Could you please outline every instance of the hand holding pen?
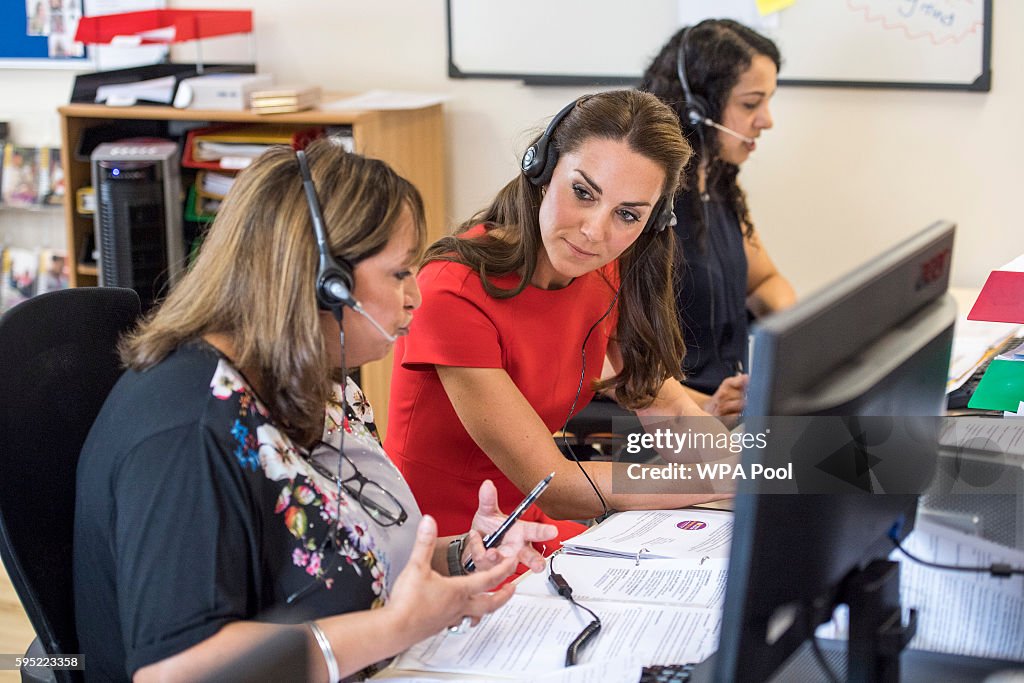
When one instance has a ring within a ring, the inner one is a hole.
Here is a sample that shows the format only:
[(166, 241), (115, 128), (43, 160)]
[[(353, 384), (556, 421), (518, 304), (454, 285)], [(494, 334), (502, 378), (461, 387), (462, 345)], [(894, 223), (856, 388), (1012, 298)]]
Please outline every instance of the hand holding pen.
[[(526, 509), (530, 507), (547, 487), (554, 475), (554, 471), (540, 482), (533, 489), (511, 514), (505, 517), (497, 507), (497, 491), (490, 481), (484, 482), (479, 493), (479, 506), (473, 521), (472, 528), (478, 532), (484, 529), (492, 529), (483, 539), (482, 544), (484, 551), (494, 548), (506, 540), (507, 554), (518, 553), (520, 562), (529, 566), (536, 571), (543, 569), (544, 561), (542, 556), (533, 549), (531, 543), (537, 543), (552, 539), (557, 535), (557, 530), (553, 525), (525, 522), (515, 525)], [(464, 564), (466, 571), (473, 571), (476, 564), (471, 556)], [(471, 550), (475, 544), (470, 543)]]

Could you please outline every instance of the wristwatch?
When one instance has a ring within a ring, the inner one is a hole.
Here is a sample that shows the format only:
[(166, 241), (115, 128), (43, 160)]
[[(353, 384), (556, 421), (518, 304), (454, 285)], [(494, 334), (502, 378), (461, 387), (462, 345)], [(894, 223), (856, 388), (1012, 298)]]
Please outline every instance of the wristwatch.
[(461, 576), (467, 574), (464, 567), (462, 557), (464, 550), (467, 533), (457, 537), (450, 542), (447, 551), (447, 563), (450, 576)]

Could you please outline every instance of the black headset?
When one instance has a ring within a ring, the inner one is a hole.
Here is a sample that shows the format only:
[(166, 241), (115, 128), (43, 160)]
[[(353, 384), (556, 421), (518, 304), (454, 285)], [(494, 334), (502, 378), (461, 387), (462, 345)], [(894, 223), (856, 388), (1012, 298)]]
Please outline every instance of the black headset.
[(351, 264), (344, 259), (335, 257), (329, 252), (323, 215), (307, 160), (304, 151), (299, 150), (295, 152), (299, 163), (300, 173), (310, 214), (319, 255), (315, 289), (318, 303), (321, 309), (338, 310), (345, 305), (356, 309), (358, 305), (352, 293), (354, 289), (354, 272)]
[[(580, 98), (563, 107), (552, 119), (539, 139), (527, 148), (521, 160), (521, 170), (532, 185), (542, 187), (549, 183), (558, 160), (558, 151), (552, 141), (552, 137), (558, 125), (584, 98)], [(650, 216), (642, 231), (658, 233), (676, 224), (672, 198), (663, 194), (653, 208)]]
[(683, 90), (684, 98), (685, 115), (688, 122), (699, 129), (709, 117), (710, 107), (707, 100), (703, 97), (692, 92), (686, 76), (686, 50), (688, 35), (692, 27), (687, 27), (683, 32), (677, 54), (677, 67), (678, 77)]

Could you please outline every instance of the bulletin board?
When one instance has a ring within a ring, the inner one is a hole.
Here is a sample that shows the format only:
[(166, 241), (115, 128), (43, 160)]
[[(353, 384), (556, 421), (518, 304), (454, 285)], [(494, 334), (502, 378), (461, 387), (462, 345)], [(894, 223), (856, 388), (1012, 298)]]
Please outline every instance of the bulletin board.
[[(68, 19), (80, 17), (82, 12), (82, 0), (1, 0), (0, 5), (0, 68), (40, 68), (85, 70), (93, 67), (87, 50), (78, 48), (72, 44), (73, 28), (68, 25)], [(51, 42), (56, 52), (65, 51), (79, 53), (51, 57)], [(30, 25), (30, 15), (38, 10), (41, 15)], [(40, 35), (29, 35), (30, 30), (34, 33), (44, 32)], [(51, 5), (54, 9), (51, 17)]]
[[(690, 0), (646, 0), (633, 4), (617, 0), (447, 0), (449, 75), (454, 78), (500, 78), (524, 80), (527, 84), (574, 85), (635, 84), (663, 43), (679, 28), (710, 17), (737, 19), (776, 40), (784, 59), (778, 82), (791, 85), (987, 91), (991, 88), (991, 48), (992, 0)], [(770, 5), (783, 8), (763, 15), (761, 10)]]

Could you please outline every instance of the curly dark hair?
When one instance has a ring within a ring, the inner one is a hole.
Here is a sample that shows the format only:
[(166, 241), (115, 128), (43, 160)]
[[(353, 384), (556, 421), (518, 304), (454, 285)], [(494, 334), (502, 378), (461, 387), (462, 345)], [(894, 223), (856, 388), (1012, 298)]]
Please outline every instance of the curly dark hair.
[(639, 88), (656, 95), (677, 112), (686, 136), (694, 144), (695, 154), (686, 170), (682, 194), (677, 198), (686, 212), (679, 220), (689, 220), (698, 228), (694, 231), (699, 243), (703, 242), (706, 229), (696, 184), (696, 170), (706, 158), (707, 162), (706, 191), (713, 196), (724, 200), (732, 206), (749, 236), (754, 230), (744, 194), (737, 181), (739, 167), (718, 158), (719, 144), (717, 134), (705, 135), (687, 120), (684, 94), (678, 74), (677, 58), (680, 45), (686, 33), (685, 56), (687, 81), (693, 94), (704, 99), (708, 106), (707, 117), (720, 122), (723, 109), (741, 74), (749, 68), (755, 55), (762, 55), (771, 59), (778, 70), (781, 66), (781, 54), (773, 41), (738, 22), (727, 19), (708, 19), (693, 26), (680, 29), (667, 42), (645, 71)]

